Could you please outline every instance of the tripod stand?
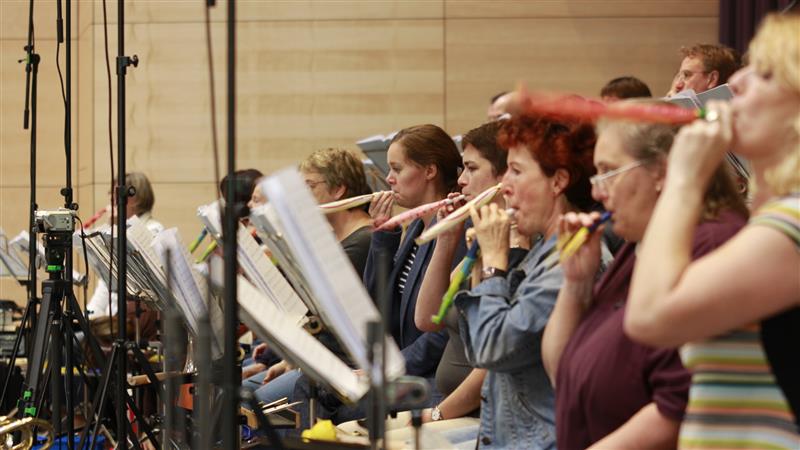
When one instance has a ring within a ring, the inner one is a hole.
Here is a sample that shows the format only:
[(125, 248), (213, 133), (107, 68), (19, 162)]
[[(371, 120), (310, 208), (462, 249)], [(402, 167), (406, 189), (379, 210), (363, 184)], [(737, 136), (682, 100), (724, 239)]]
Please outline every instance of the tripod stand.
[[(37, 212), (37, 224), (44, 233), (46, 268), (49, 278), (42, 282), (42, 296), (40, 312), (37, 320), (31, 358), (20, 407), (23, 416), (37, 417), (41, 413), (45, 398), (46, 387), (49, 379), (51, 404), (51, 418), (55, 435), (61, 433), (61, 392), (67, 393), (67, 406), (71, 407), (72, 386), (68, 385), (64, 391), (64, 379), (61, 374), (61, 348), (70, 349), (65, 352), (70, 357), (73, 346), (78, 342), (72, 327), (75, 321), (83, 333), (85, 342), (100, 365), (106, 367), (100, 384), (103, 388), (96, 393), (94, 404), (96, 412), (104, 403), (112, 368), (105, 364), (105, 359), (97, 341), (91, 333), (88, 323), (82, 314), (72, 314), (71, 311), (80, 311), (69, 280), (64, 277), (64, 261), (71, 246), (74, 212), (64, 209), (53, 212), (43, 211)], [(76, 367), (87, 388), (92, 387), (79, 362), (75, 364), (67, 358), (66, 371), (67, 375)], [(126, 404), (138, 418), (142, 416), (132, 399), (126, 395), (122, 404), (114, 406), (124, 409)], [(123, 423), (117, 422), (117, 431), (132, 428), (127, 420)], [(147, 435), (157, 443), (151, 431), (147, 426), (143, 426)], [(68, 448), (72, 447), (72, 430), (68, 429)], [(67, 417), (71, 419), (72, 411), (67, 411)], [(82, 436), (85, 440), (86, 428)], [(115, 347), (114, 356), (119, 349)], [(140, 447), (135, 439), (136, 448)], [(61, 308), (66, 302), (67, 308)], [(90, 421), (95, 416), (93, 411)]]

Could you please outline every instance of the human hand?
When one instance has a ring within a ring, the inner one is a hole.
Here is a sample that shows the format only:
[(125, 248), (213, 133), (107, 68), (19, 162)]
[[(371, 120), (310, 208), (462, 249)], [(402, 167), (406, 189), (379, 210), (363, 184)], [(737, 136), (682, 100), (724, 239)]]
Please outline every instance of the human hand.
[(706, 111), (707, 120), (696, 120), (679, 131), (675, 138), (670, 152), (667, 176), (667, 184), (672, 183), (682, 184), (691, 183), (704, 191), (710, 179), (722, 160), (727, 150), (731, 148), (734, 139), (730, 104), (726, 102), (711, 101), (707, 104)]
[[(561, 263), (566, 281), (577, 283), (593, 283), (594, 277), (600, 267), (601, 253), (601, 241), (605, 224), (589, 235), (585, 243), (577, 249), (574, 253)], [(593, 212), (589, 214), (571, 212), (560, 216), (558, 226), (558, 243), (562, 242), (562, 236), (565, 240), (576, 233), (583, 227), (588, 227), (601, 218), (599, 212)]]
[[(463, 221), (457, 225), (439, 234), (437, 238), (437, 246), (445, 245), (456, 246), (464, 232), (464, 228)], [(437, 223), (441, 221), (451, 214), (457, 209), (467, 202), (463, 198), (462, 194), (456, 192), (454, 193), (450, 193), (447, 198), (454, 201), (440, 208), (437, 212)]]
[(291, 365), (284, 360), (277, 363), (273, 365), (267, 370), (263, 380), (263, 384), (268, 384), (272, 380), (282, 375), (291, 369)]
[(373, 220), (373, 226), (378, 227), (391, 218), (393, 208), (395, 199), (393, 191), (386, 191), (376, 194), (370, 204), (369, 210), (369, 214)]
[(264, 364), (260, 363), (255, 363), (242, 368), (242, 379), (246, 379), (259, 373), (263, 371), (267, 368)]
[(260, 343), (253, 349), (252, 354), (252, 359), (254, 360), (258, 358), (261, 355), (268, 350), (269, 347), (267, 343)]
[(510, 218), (506, 212), (498, 207), (495, 203), (491, 203), (482, 207), (479, 212), (472, 206), (470, 213), (473, 223), (473, 228), (481, 249), (483, 267), (494, 267), (501, 270), (507, 270), (508, 263), (509, 241)]

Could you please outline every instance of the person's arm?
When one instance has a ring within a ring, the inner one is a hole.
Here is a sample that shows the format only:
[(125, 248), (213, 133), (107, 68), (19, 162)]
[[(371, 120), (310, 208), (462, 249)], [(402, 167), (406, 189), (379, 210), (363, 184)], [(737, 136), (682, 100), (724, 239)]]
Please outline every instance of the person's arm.
[(666, 417), (660, 413), (655, 403), (650, 403), (641, 409), (622, 426), (593, 445), (588, 449), (593, 450), (613, 449), (617, 450), (662, 449), (676, 449), (680, 422)]
[(414, 319), (416, 327), (422, 331), (437, 331), (443, 328), (444, 324), (436, 324), (432, 322), (431, 317), (437, 314), (443, 297), (449, 286), (450, 276), (450, 269), (454, 261), (459, 242), (457, 237), (453, 239), (443, 233), (437, 241), (430, 260), (423, 277), (416, 303)]
[(710, 337), (761, 319), (798, 304), (800, 255), (787, 237), (774, 229), (750, 225), (718, 249), (695, 261), (691, 262), (693, 237), (699, 218), (706, 184), (716, 166), (713, 161), (718, 152), (717, 164), (730, 140), (730, 113), (727, 107), (716, 105), (721, 120), (710, 123), (698, 121), (680, 131), (672, 149), (665, 188), (659, 199), (638, 252), (625, 317), (625, 330), (632, 338), (649, 345), (675, 347), (689, 341)]
[(449, 337), (445, 330), (434, 332), (426, 332), (417, 337), (413, 342), (401, 350), (403, 356), (405, 361), (407, 375), (429, 377), (434, 373), (440, 361)]
[(102, 278), (99, 278), (93, 294), (86, 307), (90, 320), (96, 317), (111, 316), (113, 311), (109, 310), (109, 291), (108, 286)]
[(455, 390), (442, 401), (438, 406), (443, 419), (453, 419), (462, 417), (479, 408), (481, 404), (481, 390), (487, 371), (483, 369), (473, 369), (470, 373)]
[[(556, 386), (557, 370), (563, 351), (582, 318), (591, 301), (595, 275), (600, 268), (601, 252), (602, 230), (598, 230), (590, 236), (588, 241), (568, 259), (561, 263), (564, 273), (564, 283), (559, 292), (555, 307), (545, 329), (542, 341), (542, 358), (544, 367), (550, 379), (552, 386)], [(583, 226), (589, 226), (599, 215), (569, 213), (559, 219), (559, 236), (571, 236)]]

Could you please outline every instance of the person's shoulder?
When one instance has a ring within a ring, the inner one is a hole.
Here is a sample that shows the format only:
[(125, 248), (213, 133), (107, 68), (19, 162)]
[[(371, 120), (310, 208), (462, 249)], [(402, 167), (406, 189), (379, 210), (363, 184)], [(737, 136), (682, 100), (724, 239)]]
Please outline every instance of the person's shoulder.
[(721, 211), (714, 219), (702, 221), (697, 228), (697, 238), (711, 238), (725, 241), (740, 231), (747, 223), (747, 217), (736, 211), (726, 209)]
[(693, 253), (695, 258), (700, 256), (720, 246), (742, 230), (747, 223), (747, 218), (740, 213), (730, 210), (723, 210), (714, 218), (700, 222), (696, 230), (693, 243)]

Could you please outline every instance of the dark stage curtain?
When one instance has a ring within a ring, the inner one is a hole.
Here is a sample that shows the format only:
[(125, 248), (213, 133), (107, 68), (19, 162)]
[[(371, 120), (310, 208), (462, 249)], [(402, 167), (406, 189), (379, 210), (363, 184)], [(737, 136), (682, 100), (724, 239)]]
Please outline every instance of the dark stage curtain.
[(747, 50), (748, 45), (755, 33), (762, 18), (770, 12), (782, 11), (788, 8), (798, 12), (798, 0), (719, 0), (719, 42), (743, 53)]

